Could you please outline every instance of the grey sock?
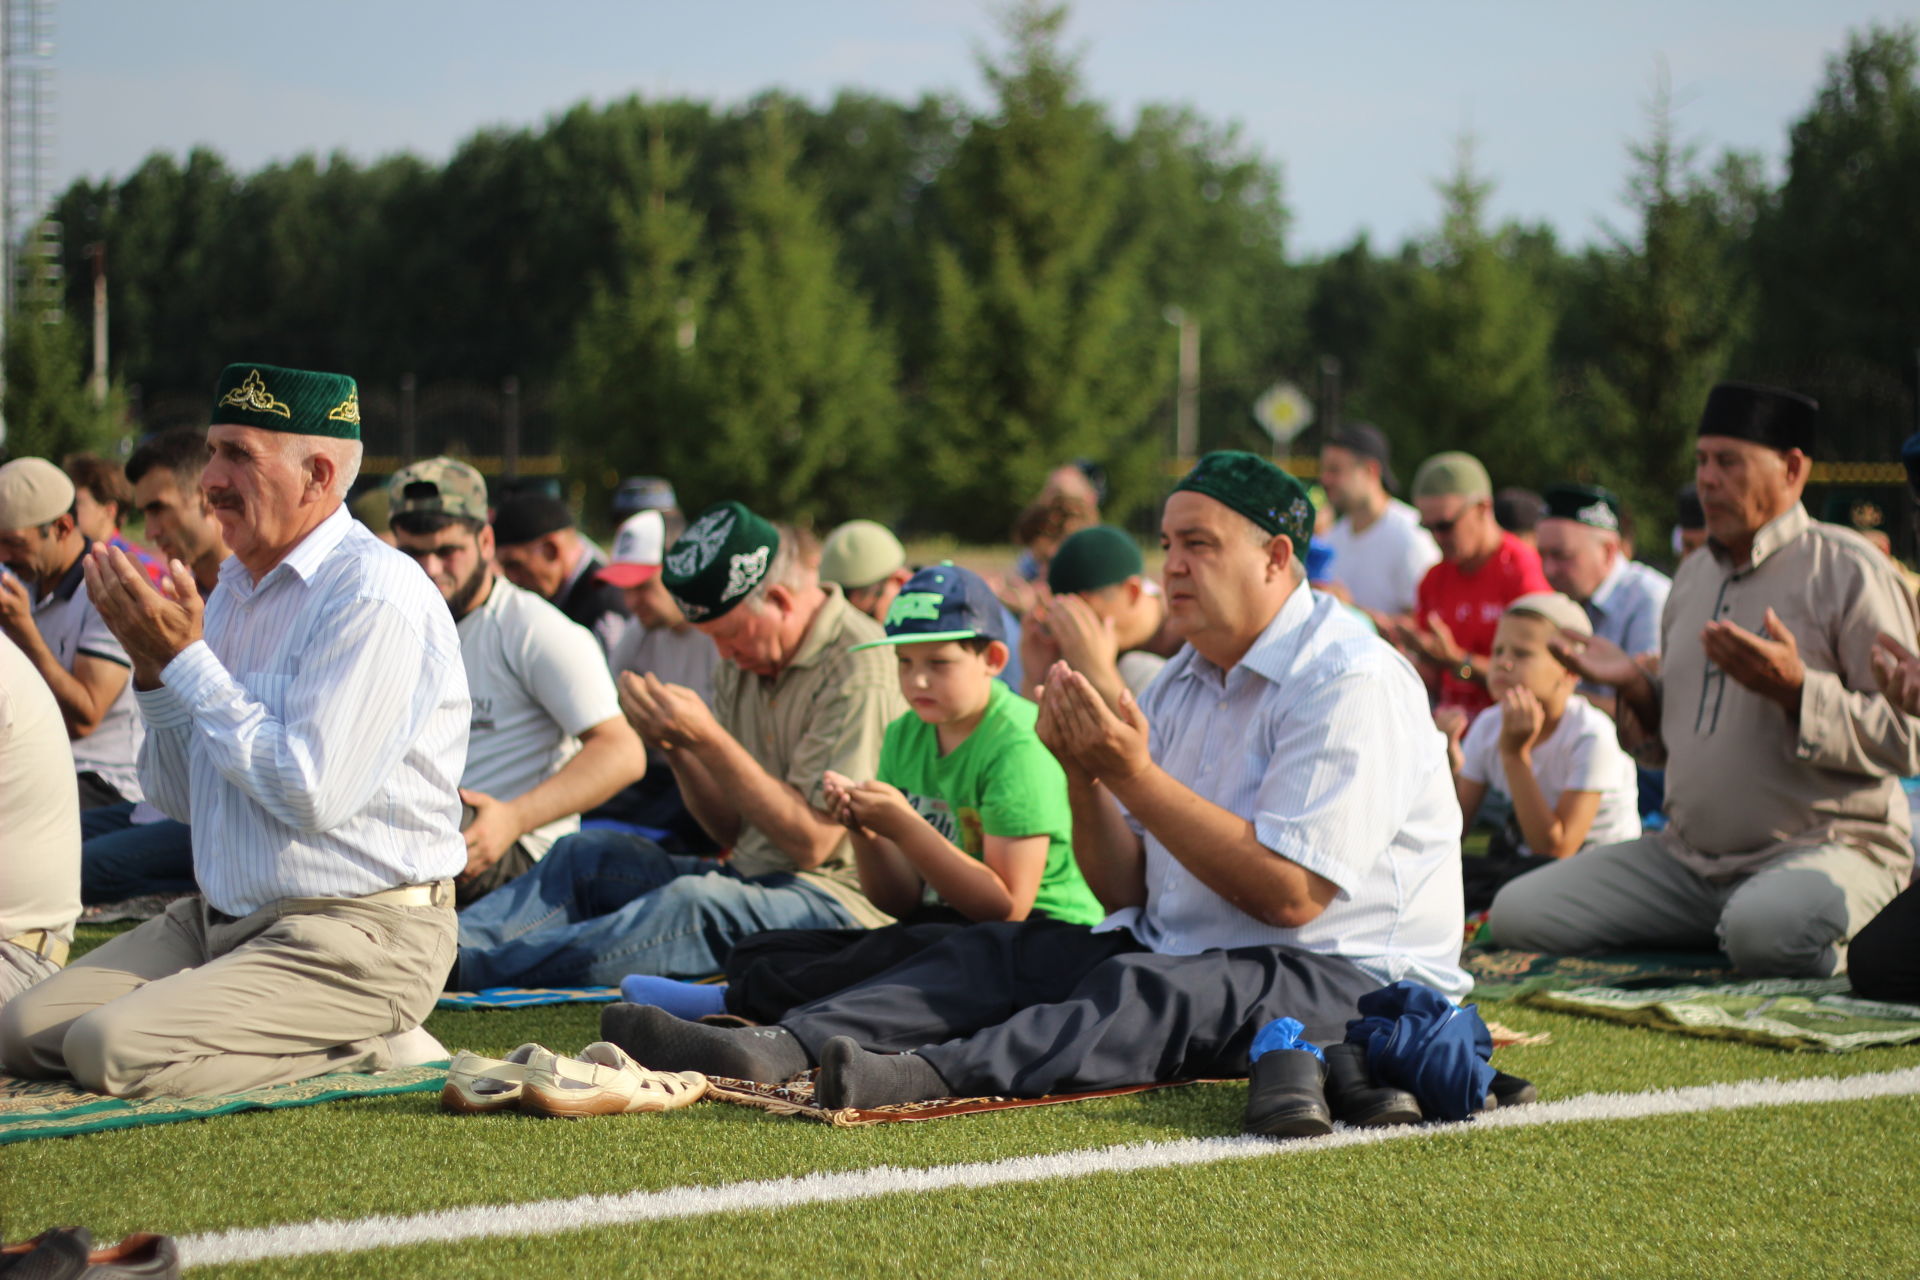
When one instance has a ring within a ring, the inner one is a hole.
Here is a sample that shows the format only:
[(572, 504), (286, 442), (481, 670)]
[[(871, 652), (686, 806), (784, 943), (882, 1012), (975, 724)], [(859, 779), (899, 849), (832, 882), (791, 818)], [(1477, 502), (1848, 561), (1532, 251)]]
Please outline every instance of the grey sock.
[(780, 1027), (727, 1028), (683, 1020), (655, 1006), (617, 1003), (605, 1007), (601, 1017), (601, 1037), (621, 1048), (643, 1065), (661, 1071), (698, 1071), (706, 1074), (767, 1083), (781, 1083), (808, 1069), (813, 1064), (798, 1040)]
[(830, 1038), (822, 1047), (815, 1099), (828, 1108), (865, 1108), (950, 1097), (952, 1089), (929, 1062), (915, 1053), (885, 1054), (865, 1051), (850, 1036)]

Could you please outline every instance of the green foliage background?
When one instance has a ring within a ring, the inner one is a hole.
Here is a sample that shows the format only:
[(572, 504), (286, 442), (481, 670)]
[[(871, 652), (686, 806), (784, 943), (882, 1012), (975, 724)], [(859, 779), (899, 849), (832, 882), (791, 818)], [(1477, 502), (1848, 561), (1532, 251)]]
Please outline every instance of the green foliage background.
[[(914, 533), (997, 539), (1049, 466), (1082, 455), (1109, 467), (1115, 516), (1144, 515), (1161, 497), (1172, 440), (1176, 307), (1201, 321), (1201, 447), (1268, 447), (1248, 410), (1262, 389), (1288, 379), (1319, 401), (1323, 420), (1292, 446), (1310, 454), (1329, 414), (1378, 421), (1396, 442), (1402, 475), (1443, 446), (1483, 453), (1502, 485), (1582, 477), (1617, 487), (1638, 514), (1643, 544), (1663, 543), (1674, 489), (1690, 471), (1691, 427), (1706, 386), (1726, 375), (1787, 382), (1823, 398), (1826, 458), (1888, 460), (1914, 425), (1915, 350), (1920, 347), (1920, 44), (1912, 27), (1874, 27), (1852, 35), (1792, 132), (1784, 180), (1773, 186), (1753, 155), (1702, 156), (1674, 120), (1661, 74), (1650, 75), (1647, 130), (1621, 158), (1633, 220), (1590, 246), (1564, 247), (1546, 227), (1489, 223), (1495, 177), (1473, 167), (1469, 138), (1438, 192), (1434, 231), (1390, 250), (1361, 238), (1319, 259), (1289, 257), (1282, 168), (1227, 126), (1180, 106), (1150, 105), (1124, 123), (1088, 94), (1063, 33), (1065, 10), (1025, 0), (1005, 12), (1002, 45), (982, 59), (991, 105), (977, 112), (939, 95), (908, 104), (848, 91), (822, 107), (772, 92), (732, 108), (677, 98), (580, 105), (535, 128), (478, 132), (445, 163), (308, 157), (240, 175), (210, 151), (154, 155), (128, 176), (75, 184), (60, 197), (71, 317), (88, 315), (86, 245), (108, 245), (115, 378), (137, 411), (129, 433), (196, 419), (217, 369), (236, 358), (349, 369), (361, 378), (370, 452), (398, 453), (406, 376), (418, 387), (416, 448), (504, 449), (503, 383), (515, 378), (523, 453), (558, 453), (592, 495), (626, 472), (669, 474), (690, 507), (727, 495), (820, 523), (869, 514)], [(78, 341), (49, 331), (17, 355), (46, 400), (78, 387)], [(37, 422), (63, 421), (58, 410), (20, 408)]]

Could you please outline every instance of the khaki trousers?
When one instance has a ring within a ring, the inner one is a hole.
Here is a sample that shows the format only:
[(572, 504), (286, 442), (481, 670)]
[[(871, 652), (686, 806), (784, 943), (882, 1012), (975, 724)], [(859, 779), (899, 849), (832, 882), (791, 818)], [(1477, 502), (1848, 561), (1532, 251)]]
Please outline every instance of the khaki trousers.
[(1846, 944), (1899, 890), (1905, 872), (1885, 867), (1858, 849), (1840, 845), (1790, 849), (1745, 874), (1718, 880), (1701, 877), (1672, 857), (1659, 834), (1589, 850), (1511, 880), (1494, 899), (1488, 924), (1493, 941), (1501, 947), (1573, 955), (1635, 950), (1724, 950), (1741, 973), (1756, 977), (1825, 977), (1845, 970)]
[(87, 1089), (122, 1097), (213, 1095), (276, 1084), (334, 1071), (378, 1071), (392, 1064), (385, 1037), (418, 1025), (433, 1007), (453, 958), (458, 923), (451, 905), (403, 906), (346, 899), (287, 899), (237, 919), (215, 912), (196, 896), (176, 901), (165, 914), (111, 941), (0, 1007), (0, 1069), (28, 1078), (69, 1075)]

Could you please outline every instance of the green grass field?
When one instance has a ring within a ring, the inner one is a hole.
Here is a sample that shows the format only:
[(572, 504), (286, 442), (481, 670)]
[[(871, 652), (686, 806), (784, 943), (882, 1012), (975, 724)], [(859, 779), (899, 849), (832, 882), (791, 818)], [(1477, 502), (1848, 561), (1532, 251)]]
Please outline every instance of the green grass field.
[[(575, 1231), (323, 1255), (195, 1270), (210, 1276), (594, 1275), (627, 1270), (651, 1276), (1047, 1274), (1106, 1276), (1570, 1276), (1920, 1275), (1914, 1147), (1920, 1099), (1908, 1097), (1506, 1130), (1455, 1125), (1387, 1144), (979, 1189), (919, 1193)], [(109, 1240), (134, 1229), (183, 1234), (738, 1182), (881, 1167), (924, 1168), (1126, 1144), (1237, 1134), (1244, 1086), (1205, 1085), (1063, 1107), (845, 1131), (708, 1102), (677, 1114), (573, 1121), (443, 1115), (427, 1093), (13, 1145), (0, 1152), (0, 1228), (13, 1240), (53, 1224), (82, 1223)], [(1845, 1075), (1920, 1066), (1920, 1046), (1824, 1056), (1697, 1040), (1490, 1002), (1484, 1016), (1524, 1031), (1553, 1033), (1552, 1044), (1500, 1051), (1497, 1063), (1538, 1083), (1545, 1099), (1753, 1079)], [(499, 1053), (530, 1039), (570, 1053), (596, 1037), (597, 1007), (561, 1006), (513, 1012), (436, 1012), (428, 1025), (449, 1047)]]

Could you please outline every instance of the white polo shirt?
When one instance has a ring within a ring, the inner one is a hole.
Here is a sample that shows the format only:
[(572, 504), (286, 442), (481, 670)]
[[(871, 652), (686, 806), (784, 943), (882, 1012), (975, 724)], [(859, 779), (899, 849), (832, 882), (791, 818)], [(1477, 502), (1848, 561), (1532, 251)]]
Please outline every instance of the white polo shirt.
[[(130, 659), (90, 601), (82, 564), (93, 543), (87, 540), (80, 556), (51, 591), (33, 602), (33, 618), (38, 631), (60, 665), (70, 672), (80, 654), (130, 668)], [(132, 682), (130, 678), (93, 732), (71, 742), (75, 772), (93, 771), (117, 790), (125, 800), (140, 801), (143, 796), (136, 765), (144, 729), (137, 711)]]
[[(613, 680), (596, 637), (548, 602), (496, 575), (486, 602), (457, 622), (472, 707), (467, 763), (460, 785), (504, 800), (528, 792), (563, 767), (580, 750), (579, 733), (621, 715)], [(579, 815), (567, 815), (521, 837), (521, 845), (536, 860), (558, 839), (579, 829)]]

